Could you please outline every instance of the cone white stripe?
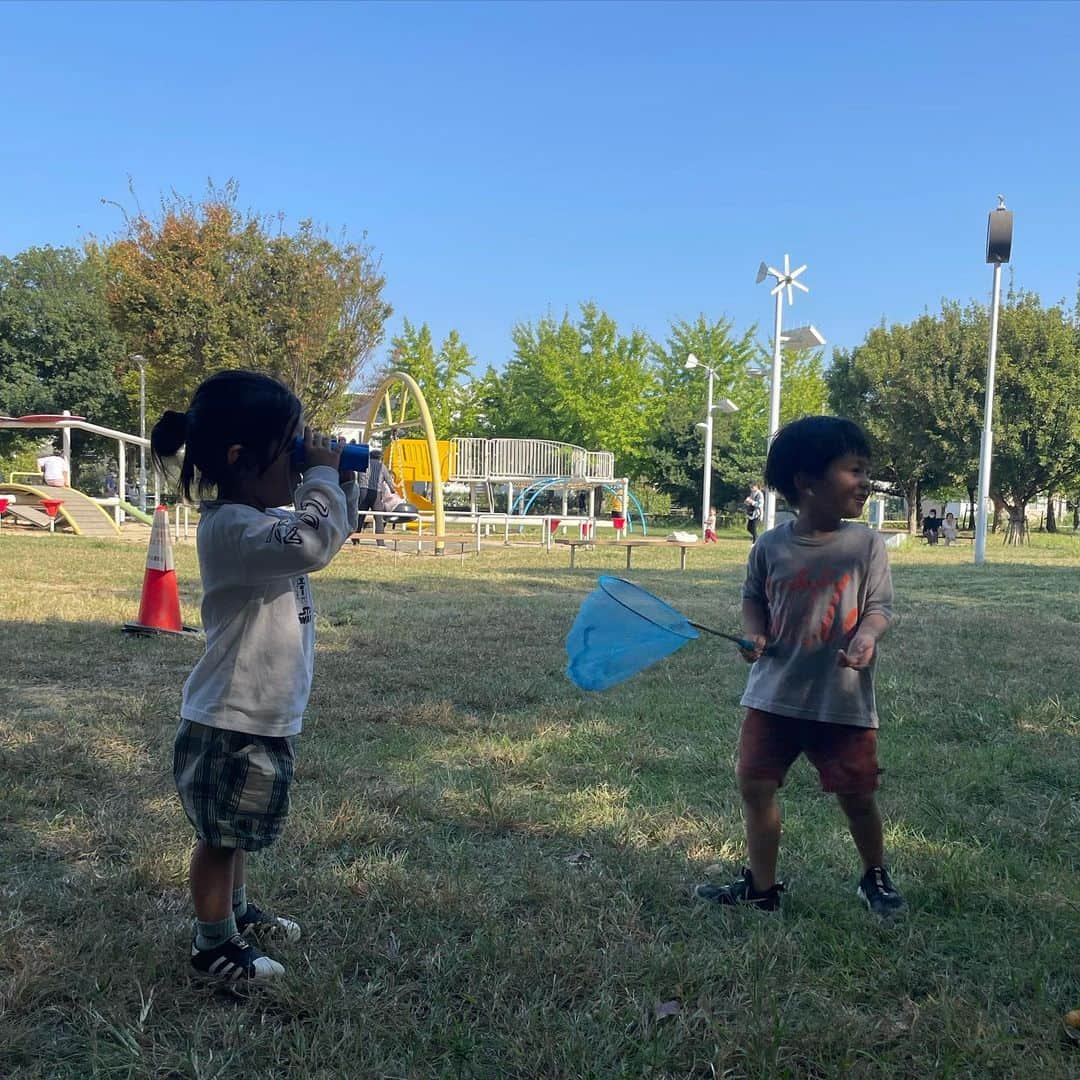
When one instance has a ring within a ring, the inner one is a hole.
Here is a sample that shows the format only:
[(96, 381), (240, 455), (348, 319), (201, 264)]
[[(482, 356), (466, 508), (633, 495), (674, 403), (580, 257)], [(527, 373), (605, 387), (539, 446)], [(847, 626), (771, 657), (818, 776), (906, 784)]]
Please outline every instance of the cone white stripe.
[(146, 565), (147, 569), (159, 571), (170, 571), (174, 569), (173, 555), (169, 530), (167, 509), (160, 507), (155, 511)]

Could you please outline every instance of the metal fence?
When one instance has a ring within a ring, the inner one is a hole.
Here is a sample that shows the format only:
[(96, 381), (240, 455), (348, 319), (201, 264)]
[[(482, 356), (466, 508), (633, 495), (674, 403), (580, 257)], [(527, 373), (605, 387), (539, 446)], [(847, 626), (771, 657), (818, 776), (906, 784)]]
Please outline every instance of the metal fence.
[(454, 438), (453, 474), (449, 479), (454, 481), (523, 480), (545, 477), (566, 477), (588, 481), (614, 480), (614, 455), (609, 452), (590, 452), (574, 445), (546, 440), (522, 439), (496, 439)]

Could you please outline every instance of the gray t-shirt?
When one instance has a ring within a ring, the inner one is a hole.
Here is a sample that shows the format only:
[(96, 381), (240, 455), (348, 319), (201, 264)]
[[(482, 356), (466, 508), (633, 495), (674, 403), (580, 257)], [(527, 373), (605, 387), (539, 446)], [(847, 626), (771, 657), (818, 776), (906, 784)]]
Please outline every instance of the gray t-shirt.
[(742, 597), (758, 601), (766, 611), (769, 643), (767, 652), (752, 666), (742, 705), (784, 716), (870, 728), (878, 727), (874, 688), (874, 665), (859, 671), (839, 666), (836, 655), (849, 644), (862, 618), (874, 613), (891, 620), (892, 584), (886, 549), (880, 534), (856, 523), (843, 522), (835, 533), (821, 539), (797, 536), (793, 522), (787, 522), (761, 536), (751, 550)]

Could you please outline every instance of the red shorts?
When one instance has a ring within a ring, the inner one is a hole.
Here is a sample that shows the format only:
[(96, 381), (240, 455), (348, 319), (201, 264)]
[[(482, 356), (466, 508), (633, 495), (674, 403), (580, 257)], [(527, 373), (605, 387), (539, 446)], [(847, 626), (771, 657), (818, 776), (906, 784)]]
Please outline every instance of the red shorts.
[(875, 729), (785, 717), (749, 708), (741, 728), (737, 770), (739, 778), (774, 780), (781, 786), (790, 767), (802, 752), (818, 770), (823, 791), (838, 794), (870, 794), (878, 788), (880, 770), (876, 756), (877, 734)]

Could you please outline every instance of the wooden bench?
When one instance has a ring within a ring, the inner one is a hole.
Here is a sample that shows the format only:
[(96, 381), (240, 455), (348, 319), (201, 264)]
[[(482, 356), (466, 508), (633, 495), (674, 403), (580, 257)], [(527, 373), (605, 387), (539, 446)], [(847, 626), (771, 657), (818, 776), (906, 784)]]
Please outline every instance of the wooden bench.
[(699, 546), (699, 541), (679, 542), (661, 539), (642, 539), (604, 540), (569, 538), (558, 538), (553, 542), (570, 548), (570, 569), (576, 568), (576, 552), (579, 547), (623, 547), (626, 551), (626, 570), (632, 569), (632, 555), (635, 548), (644, 547), (657, 547), (678, 548), (680, 552), (680, 570), (686, 570), (686, 554), (688, 548)]
[(451, 535), (379, 534), (375, 536), (354, 531), (348, 538), (357, 543), (365, 539), (373, 539), (382, 542), (390, 547), (396, 556), (400, 554), (402, 545), (414, 545), (414, 554), (421, 554), (424, 546), (430, 544), (434, 555), (436, 545), (442, 543), (445, 555), (447, 546), (456, 546), (461, 562), (469, 550), (480, 552), (476, 536), (463, 534)]

